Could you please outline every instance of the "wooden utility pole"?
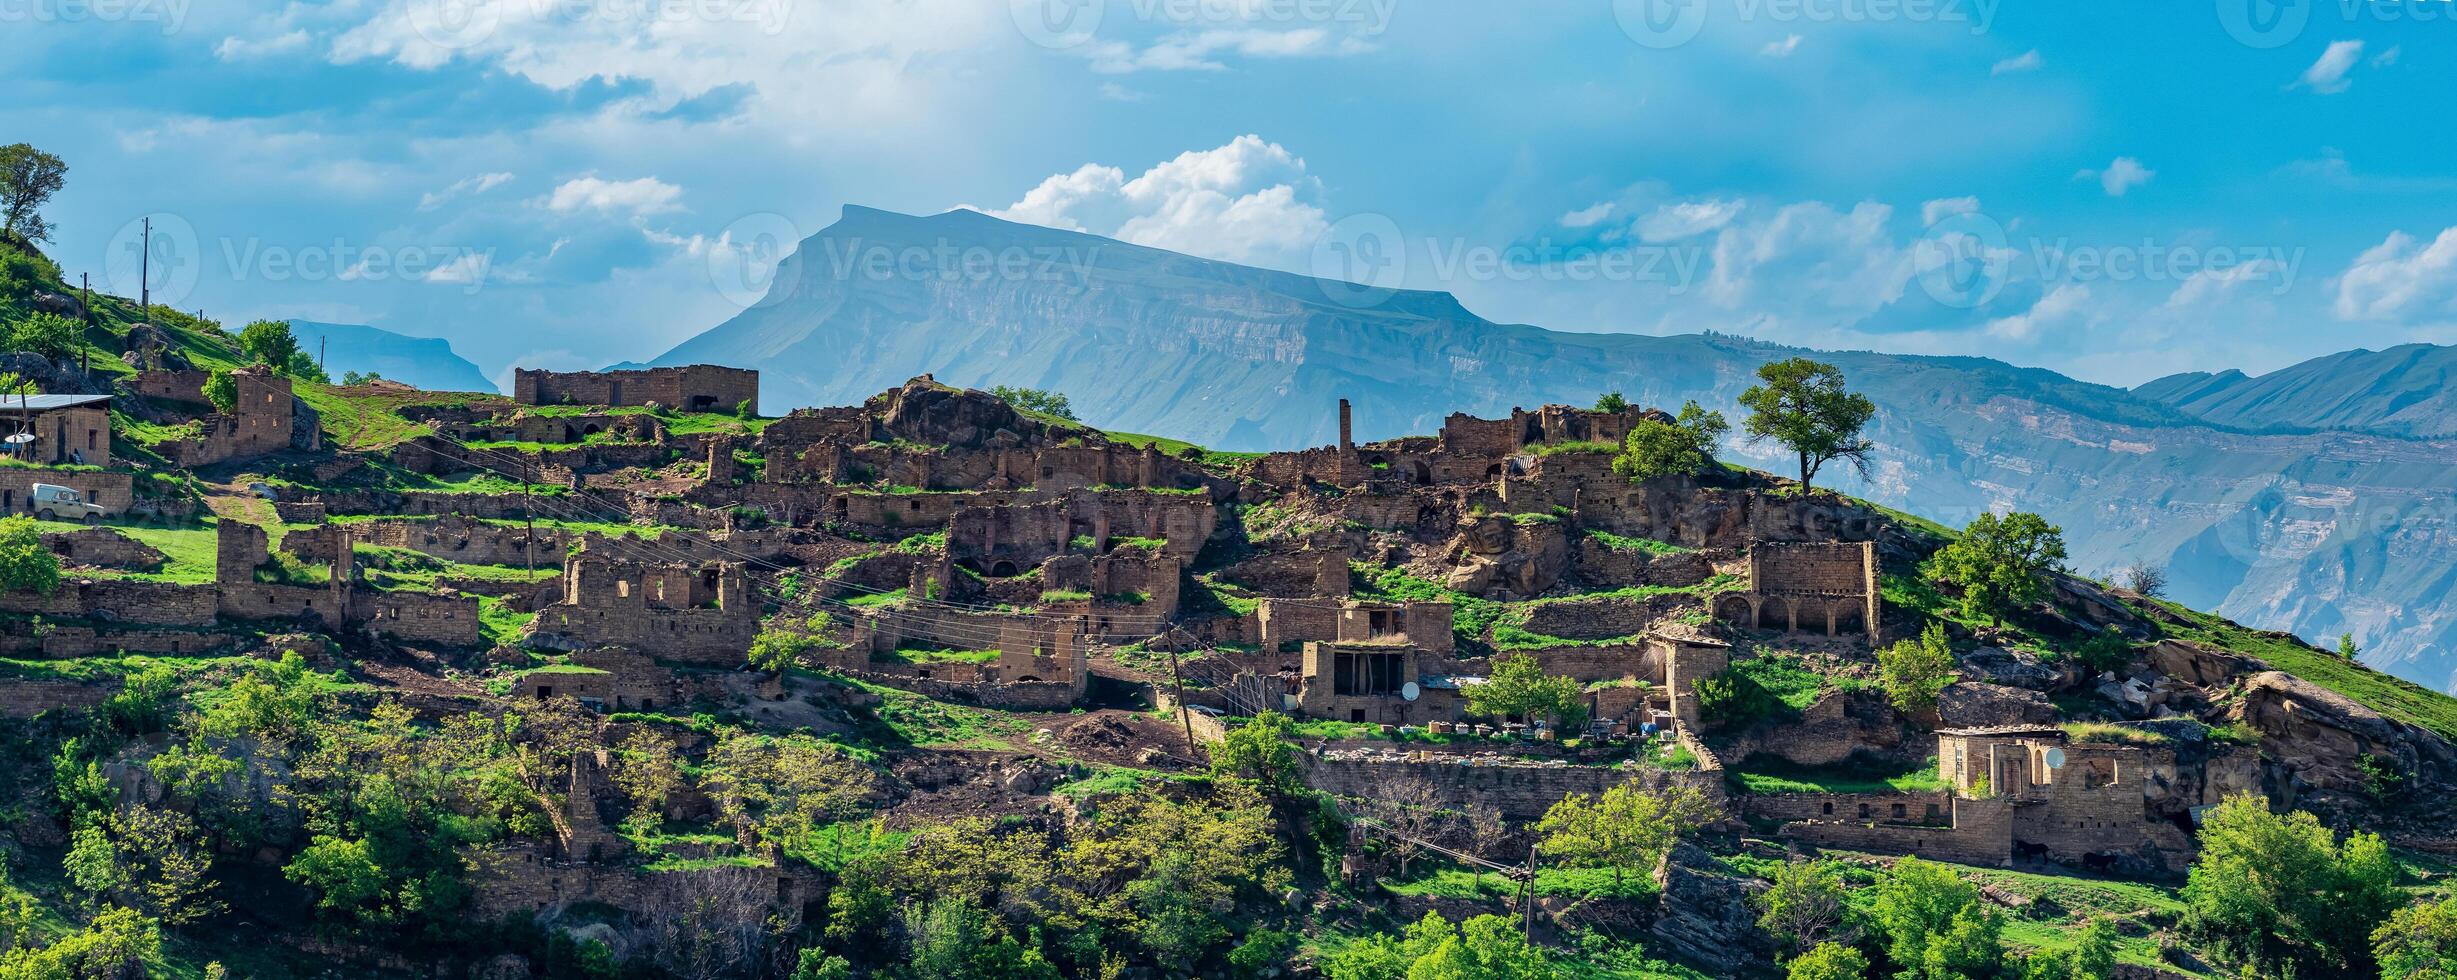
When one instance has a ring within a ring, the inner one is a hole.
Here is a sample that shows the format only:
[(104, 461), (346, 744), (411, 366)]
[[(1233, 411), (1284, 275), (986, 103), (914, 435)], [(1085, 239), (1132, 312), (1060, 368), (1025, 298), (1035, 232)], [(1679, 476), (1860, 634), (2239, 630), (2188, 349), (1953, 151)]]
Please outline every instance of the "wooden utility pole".
[(522, 456), (522, 492), (524, 504), (524, 515), (527, 525), (524, 547), (525, 569), (529, 582), (534, 583), (535, 553), (534, 554), (535, 536), (534, 507), (531, 496), (531, 485), (530, 458)]
[(1522, 937), (1524, 941), (1532, 943), (1532, 930), (1537, 892), (1536, 887), (1536, 872), (1537, 844), (1531, 843), (1525, 871), (1524, 894), (1522, 901), (1523, 914)]
[(144, 219), (141, 246), (140, 297), (140, 308), (145, 322), (150, 322), (150, 215)]
[[(95, 319), (92, 304), (90, 285), (90, 273), (81, 273), (81, 295), (86, 329), (90, 330)], [(90, 373), (90, 343), (80, 345), (80, 372)]]
[(1186, 699), (1178, 652), (1173, 643), (1169, 651), (1173, 683), (1178, 707), (1187, 742), (1190, 763), (1199, 764), (1203, 759), (1197, 750), (1197, 744), (1191, 728), (1191, 708)]

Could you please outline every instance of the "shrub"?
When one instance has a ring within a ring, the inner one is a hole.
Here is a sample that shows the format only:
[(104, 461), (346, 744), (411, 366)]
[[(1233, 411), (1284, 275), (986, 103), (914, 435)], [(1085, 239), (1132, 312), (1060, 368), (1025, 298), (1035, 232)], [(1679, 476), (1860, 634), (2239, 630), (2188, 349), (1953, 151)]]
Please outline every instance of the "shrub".
[(1955, 662), (1942, 623), (1930, 623), (1917, 641), (1900, 641), (1878, 652), (1881, 685), (1896, 708), (1906, 713), (1917, 713), (1934, 709), (1941, 690), (1955, 680)]
[(1993, 513), (1981, 515), (1967, 526), (1962, 536), (1937, 554), (1932, 567), (1938, 578), (1960, 588), (1963, 614), (2001, 624), (2005, 615), (2043, 600), (2048, 594), (2048, 575), (2060, 568), (2067, 555), (2060, 529), (2035, 514), (2016, 512), (2000, 518)]
[(12, 350), (34, 353), (48, 360), (60, 360), (72, 354), (80, 344), (81, 329), (76, 321), (52, 313), (36, 312), (10, 325), (7, 337), (8, 344)]

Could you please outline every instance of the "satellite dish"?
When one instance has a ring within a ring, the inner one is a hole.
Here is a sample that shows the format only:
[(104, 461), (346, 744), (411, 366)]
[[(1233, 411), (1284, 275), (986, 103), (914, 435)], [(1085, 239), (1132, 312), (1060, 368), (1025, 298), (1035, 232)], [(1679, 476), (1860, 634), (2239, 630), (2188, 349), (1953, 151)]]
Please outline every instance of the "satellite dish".
[(4, 440), (0, 440), (10, 444), (22, 445), (35, 441), (36, 436), (30, 433), (17, 433), (6, 436)]
[(2065, 752), (2060, 748), (2049, 748), (2044, 755), (2044, 761), (2047, 768), (2053, 770), (2062, 768), (2066, 762)]
[(1404, 701), (1411, 702), (1417, 701), (1421, 695), (1421, 689), (1416, 682), (1411, 681), (1403, 684), (1400, 690), (1400, 694)]

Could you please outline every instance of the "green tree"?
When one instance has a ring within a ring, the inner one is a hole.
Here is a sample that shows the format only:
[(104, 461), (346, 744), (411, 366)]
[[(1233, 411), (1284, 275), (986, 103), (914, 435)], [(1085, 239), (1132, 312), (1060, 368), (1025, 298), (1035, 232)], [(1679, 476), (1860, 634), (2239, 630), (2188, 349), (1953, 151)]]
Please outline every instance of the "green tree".
[(1210, 768), (1216, 774), (1249, 781), (1267, 796), (1278, 797), (1292, 792), (1298, 785), (1297, 752), (1290, 739), (1294, 723), (1278, 712), (1265, 709), (1245, 724), (1229, 730), (1211, 750)]
[(991, 393), (1017, 409), (1068, 420), (1076, 420), (1067, 395), (1042, 389), (1001, 385), (992, 387)]
[(1930, 622), (1917, 641), (1901, 640), (1877, 652), (1881, 686), (1897, 709), (1905, 713), (1918, 713), (1933, 709), (1943, 688), (1955, 682), (1957, 665), (1942, 623)]
[(1582, 685), (1571, 677), (1546, 674), (1536, 656), (1523, 653), (1502, 655), (1493, 659), (1486, 683), (1469, 686), (1465, 692), (1470, 710), (1481, 715), (1546, 720), (1562, 730), (1574, 730), (1584, 725), (1589, 715)]
[(2374, 952), (2383, 980), (2457, 980), (2457, 897), (2433, 903), (2418, 904), (2399, 909), (2373, 933)]
[(357, 371), (345, 371), (340, 384), (345, 387), (353, 387), (382, 380), (380, 373), (372, 371), (362, 373)]
[(219, 413), (228, 414), (235, 412), (237, 397), (235, 383), (229, 371), (215, 368), (201, 387), (201, 394)]
[(1865, 396), (1846, 390), (1842, 373), (1835, 366), (1801, 357), (1762, 364), (1756, 373), (1762, 383), (1745, 390), (1738, 401), (1751, 412), (1743, 428), (1752, 441), (1770, 439), (1796, 453), (1800, 484), (1805, 492), (1824, 464), (1841, 458), (1864, 468), (1875, 445), (1860, 435), (1875, 413), (1874, 403)]
[(785, 736), (737, 735), (722, 739), (708, 754), (701, 779), (702, 788), (715, 800), (719, 813), (738, 827), (753, 830), (765, 841), (789, 848), (807, 845), (816, 829), (851, 815), (876, 782), (870, 770), (835, 744), (798, 734)]
[(2361, 650), (2350, 631), (2341, 634), (2337, 646), (2337, 653), (2343, 658), (2349, 661), (2358, 660)]
[(1710, 471), (1715, 466), (1714, 451), (1730, 427), (1721, 413), (1705, 410), (1694, 401), (1686, 402), (1676, 422), (1666, 423), (1652, 418), (1640, 419), (1631, 430), (1613, 464), (1614, 471), (1636, 483), (1667, 476), (1691, 476)]
[(800, 663), (803, 658), (825, 647), (825, 641), (800, 630), (772, 626), (761, 631), (754, 639), (748, 650), (748, 664), (756, 669), (781, 676), (784, 672)]
[(1801, 950), (1818, 945), (1825, 937), (1843, 925), (1847, 909), (1842, 878), (1831, 862), (1820, 860), (1792, 860), (1774, 871), (1769, 888), (1752, 899), (1760, 910), (1759, 927), (1776, 937), (1788, 949)]
[(2181, 925), (2223, 957), (2272, 973), (2291, 970), (2300, 975), (2323, 975), (2365, 969), (2375, 926), (2403, 903), (2395, 886), (2397, 867), (2380, 836), (2361, 832), (2341, 841), (2310, 812), (2272, 813), (2262, 797), (2247, 795), (2230, 798), (2205, 814), (2199, 836), (2201, 854), (2182, 893), (2187, 908)]
[(184, 812), (133, 805), (76, 831), (70, 851), (62, 863), (74, 885), (95, 898), (116, 900), (170, 925), (186, 924), (220, 912), (221, 904), (208, 897), (215, 884), (210, 875), (211, 852), (203, 835)]
[(1863, 980), (1869, 965), (1865, 957), (1857, 950), (1849, 946), (1831, 942), (1820, 944), (1789, 962), (1786, 980)]
[(141, 735), (161, 730), (168, 722), (175, 708), (174, 700), (178, 687), (178, 674), (169, 665), (156, 663), (142, 668), (125, 676), (120, 690), (104, 701), (100, 708), (101, 714), (117, 729), (128, 734)]
[(0, 147), (0, 229), (30, 242), (49, 241), (54, 227), (41, 216), (40, 210), (64, 185), (67, 166), (60, 158), (23, 143)]
[(2118, 628), (2109, 626), (2091, 635), (2078, 652), (2078, 659), (2085, 665), (2095, 670), (2108, 671), (2122, 667), (2132, 659), (2135, 651), (2132, 641)]
[(1618, 413), (1628, 410), (1629, 404), (1623, 394), (1618, 391), (1606, 393), (1599, 397), (1594, 407), (1596, 411), (1612, 413)]
[(2060, 528), (2031, 513), (2014, 512), (2001, 517), (1989, 512), (1972, 521), (1960, 537), (1933, 558), (1933, 575), (1961, 589), (1961, 605), (1965, 615), (1986, 618), (2000, 626), (2006, 614), (2044, 600), (2049, 594), (2049, 575), (2061, 568), (2067, 556)]
[(1904, 857), (1877, 883), (1870, 907), (1870, 919), (1885, 948), (1888, 957), (1904, 976), (1924, 980), (1962, 980), (1994, 976), (2002, 961), (2002, 916), (1985, 903), (1977, 888), (1945, 865)]
[(1693, 685), (1704, 727), (1716, 730), (1734, 730), (1746, 727), (1765, 717), (1788, 709), (1778, 696), (1751, 677), (1738, 671), (1727, 670), (1717, 674), (1700, 678)]
[(159, 924), (130, 909), (112, 907), (101, 912), (83, 930), (62, 938), (45, 949), (21, 948), (0, 953), (0, 980), (117, 980), (149, 976), (147, 961), (158, 958), (162, 949)]
[(11, 350), (34, 353), (48, 360), (62, 360), (73, 354), (81, 344), (82, 329), (77, 322), (69, 318), (46, 312), (35, 312), (11, 325), (6, 339)]
[(369, 923), (387, 920), (390, 914), (380, 907), (393, 879), (377, 861), (369, 840), (349, 840), (321, 834), (283, 869), (284, 876), (317, 894), (317, 908), (326, 913), (352, 916)]
[(1060, 974), (1035, 950), (1024, 947), (1010, 936), (999, 933), (988, 914), (966, 902), (943, 898), (924, 906), (907, 908), (904, 928), (912, 944), (906, 967), (913, 980), (1059, 980)]
[(301, 353), (298, 343), (288, 323), (279, 321), (259, 320), (246, 324), (239, 336), (241, 350), (252, 363), (271, 366), (277, 371), (287, 373), (291, 367), (293, 357)]
[(854, 980), (855, 975), (851, 963), (841, 956), (830, 955), (820, 948), (812, 947), (801, 950), (789, 980)]
[(329, 383), (329, 377), (314, 356), (303, 350), (298, 350), (291, 353), (282, 368), (282, 372), (297, 380), (320, 383)]
[(57, 555), (44, 545), (39, 524), (29, 516), (18, 514), (0, 518), (0, 590), (11, 592), (32, 592), (48, 596), (56, 590), (60, 580), (60, 563)]
[(2066, 959), (2066, 975), (2073, 980), (2109, 980), (2115, 971), (2117, 929), (2112, 922), (2104, 918), (2094, 918), (2084, 928)]
[(1537, 825), (1539, 851), (1574, 867), (1609, 867), (1618, 887), (1629, 869), (1653, 871), (1680, 838), (1722, 817), (1715, 804), (1693, 788), (1675, 785), (1657, 792), (1630, 781), (1607, 790), (1600, 798), (1574, 793), (1552, 806)]

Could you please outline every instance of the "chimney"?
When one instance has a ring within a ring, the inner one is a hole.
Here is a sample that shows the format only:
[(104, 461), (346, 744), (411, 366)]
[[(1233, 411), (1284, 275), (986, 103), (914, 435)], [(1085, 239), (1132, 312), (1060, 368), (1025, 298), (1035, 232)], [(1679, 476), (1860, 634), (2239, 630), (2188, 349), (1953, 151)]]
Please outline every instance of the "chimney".
[(1352, 411), (1350, 401), (1342, 397), (1339, 401), (1339, 448), (1342, 453), (1353, 453), (1352, 430)]

